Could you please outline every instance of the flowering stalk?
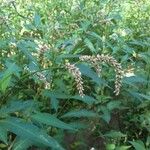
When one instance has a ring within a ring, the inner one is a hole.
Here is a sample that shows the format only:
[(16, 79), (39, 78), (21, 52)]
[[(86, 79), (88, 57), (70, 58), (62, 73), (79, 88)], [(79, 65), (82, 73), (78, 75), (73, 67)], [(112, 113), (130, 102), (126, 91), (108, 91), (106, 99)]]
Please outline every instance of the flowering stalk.
[(102, 73), (101, 72), (101, 68), (98, 62), (97, 63), (97, 58), (96, 60), (95, 56), (92, 56), (84, 55), (79, 58), (81, 61), (86, 61), (92, 64), (92, 65), (97, 73), (98, 74)]
[(78, 91), (80, 96), (83, 97), (84, 95), (83, 91), (84, 91), (82, 78), (81, 75), (81, 71), (80, 73), (79, 68), (78, 68), (73, 64), (67, 63), (66, 62), (65, 67), (69, 72), (70, 73), (72, 74), (75, 79), (77, 86)]

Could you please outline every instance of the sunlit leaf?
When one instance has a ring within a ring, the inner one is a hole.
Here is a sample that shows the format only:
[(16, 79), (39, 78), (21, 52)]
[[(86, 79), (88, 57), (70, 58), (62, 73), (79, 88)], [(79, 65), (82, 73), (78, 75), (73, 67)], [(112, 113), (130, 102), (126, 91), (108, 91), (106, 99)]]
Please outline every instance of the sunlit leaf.
[(95, 53), (96, 51), (93, 44), (92, 43), (87, 37), (84, 41), (86, 45), (91, 51), (91, 52)]
[(127, 150), (131, 148), (131, 146), (118, 146), (118, 148), (117, 146), (115, 150)]
[(130, 142), (135, 149), (136, 150), (146, 150), (146, 149), (142, 141), (130, 141)]
[(11, 78), (11, 74), (9, 74), (5, 76), (0, 80), (0, 90), (4, 93), (9, 85)]

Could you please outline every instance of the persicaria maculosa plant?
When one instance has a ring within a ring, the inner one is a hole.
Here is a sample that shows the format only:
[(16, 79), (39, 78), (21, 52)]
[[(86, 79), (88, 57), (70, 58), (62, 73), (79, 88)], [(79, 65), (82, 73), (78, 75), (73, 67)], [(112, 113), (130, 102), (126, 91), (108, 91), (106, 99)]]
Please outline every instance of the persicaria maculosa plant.
[[(115, 89), (114, 92), (116, 96), (119, 95), (122, 82), (123, 75), (123, 71), (120, 63), (118, 63), (116, 59), (111, 56), (107, 55), (99, 55), (99, 54), (95, 56), (84, 55), (79, 57), (80, 60), (83, 61), (90, 63), (95, 69), (97, 73), (101, 73), (101, 66), (99, 66), (103, 63), (106, 63), (113, 67), (115, 71), (116, 75), (115, 85)], [(77, 85), (77, 89), (79, 93), (79, 94), (82, 98), (84, 95), (83, 81), (81, 76), (81, 72), (80, 72), (79, 68), (77, 68), (74, 64), (70, 64), (68, 61), (65, 65), (65, 68), (70, 72), (75, 79)]]

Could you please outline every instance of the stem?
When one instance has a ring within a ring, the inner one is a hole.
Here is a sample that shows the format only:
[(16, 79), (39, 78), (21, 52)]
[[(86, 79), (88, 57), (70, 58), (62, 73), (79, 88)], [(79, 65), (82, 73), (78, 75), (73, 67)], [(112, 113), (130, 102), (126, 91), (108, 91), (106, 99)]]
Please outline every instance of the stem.
[(17, 14), (22, 18), (26, 19), (28, 18), (22, 15), (18, 12), (15, 4), (14, 2), (15, 1), (11, 2)]

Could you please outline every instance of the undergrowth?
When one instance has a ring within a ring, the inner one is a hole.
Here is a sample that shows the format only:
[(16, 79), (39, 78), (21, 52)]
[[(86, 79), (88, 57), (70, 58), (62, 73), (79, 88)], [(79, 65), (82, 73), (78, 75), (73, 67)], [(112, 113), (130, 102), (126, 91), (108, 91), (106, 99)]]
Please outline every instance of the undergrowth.
[(84, 150), (126, 150), (130, 149), (143, 150), (150, 150), (150, 53), (150, 2), (146, 0), (135, 1), (127, 0), (56, 0), (16, 1), (10, 0), (8, 1), (0, 0), (0, 104), (0, 149), (5, 150), (23, 150), (44, 149), (53, 150), (58, 149), (77, 150), (81, 149)]

